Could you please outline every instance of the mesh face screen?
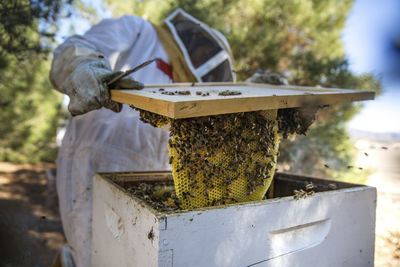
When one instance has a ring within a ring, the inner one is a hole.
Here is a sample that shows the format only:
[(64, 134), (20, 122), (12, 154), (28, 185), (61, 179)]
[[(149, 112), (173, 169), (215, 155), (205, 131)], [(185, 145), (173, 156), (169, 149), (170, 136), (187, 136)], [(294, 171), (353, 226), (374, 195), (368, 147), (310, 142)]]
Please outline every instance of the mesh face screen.
[(194, 22), (189, 20), (179, 13), (172, 21), (178, 34), (188, 53), (192, 63), (195, 68), (199, 67), (210, 59), (222, 50), (222, 49), (214, 38), (206, 31)]
[(221, 82), (234, 81), (235, 74), (231, 71), (233, 71), (231, 56), (227, 42), (224, 36), (216, 30), (210, 28), (180, 9), (169, 16), (165, 21), (170, 29), (175, 40), (183, 54), (189, 68), (199, 82)]
[(202, 81), (205, 82), (218, 82), (233, 82), (232, 70), (229, 66), (229, 64), (228, 60), (225, 60), (219, 65), (208, 73), (202, 77)]

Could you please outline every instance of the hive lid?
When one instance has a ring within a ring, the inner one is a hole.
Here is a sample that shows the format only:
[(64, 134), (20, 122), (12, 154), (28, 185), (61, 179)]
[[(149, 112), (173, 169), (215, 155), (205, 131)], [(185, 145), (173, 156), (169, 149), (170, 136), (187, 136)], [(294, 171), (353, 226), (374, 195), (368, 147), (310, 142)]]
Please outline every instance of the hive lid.
[[(336, 104), (357, 101), (374, 99), (375, 92), (344, 89), (291, 86), (279, 86), (267, 84), (243, 83), (201, 83), (197, 84), (185, 83), (176, 83), (165, 85), (146, 85), (144, 89), (140, 90), (111, 90), (111, 96), (114, 101), (134, 106), (134, 107), (176, 119), (242, 112), (299, 107), (304, 106)], [(240, 95), (218, 95), (222, 92), (227, 91), (232, 92), (240, 92)], [(190, 91), (190, 95), (182, 95), (178, 92)], [(205, 96), (195, 94), (200, 91), (203, 94), (210, 94)], [(169, 95), (164, 92), (172, 92), (176, 95)]]

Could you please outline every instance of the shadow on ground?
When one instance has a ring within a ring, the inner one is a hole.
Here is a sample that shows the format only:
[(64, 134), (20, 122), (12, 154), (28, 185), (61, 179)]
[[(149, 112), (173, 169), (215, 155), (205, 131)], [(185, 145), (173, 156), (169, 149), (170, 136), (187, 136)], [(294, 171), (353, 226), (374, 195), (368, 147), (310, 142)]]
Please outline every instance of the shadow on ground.
[(49, 171), (56, 166), (52, 164), (22, 165), (18, 165), (6, 163), (0, 163), (0, 266), (50, 266), (60, 248), (65, 242), (58, 210), (58, 203), (54, 179), (48, 178)]

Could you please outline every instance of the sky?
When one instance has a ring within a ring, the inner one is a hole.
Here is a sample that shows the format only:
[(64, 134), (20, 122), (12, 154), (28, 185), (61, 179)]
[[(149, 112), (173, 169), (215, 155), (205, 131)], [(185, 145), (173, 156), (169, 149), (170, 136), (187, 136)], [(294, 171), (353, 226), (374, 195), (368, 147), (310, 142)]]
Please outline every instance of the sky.
[[(91, 23), (80, 14), (76, 9), (71, 12), (71, 17), (61, 20), (60, 24), (60, 28), (58, 34), (56, 35), (56, 39), (57, 43), (61, 43), (68, 37), (72, 34), (83, 34), (91, 28)], [(95, 9), (97, 13), (103, 18), (109, 18), (112, 16), (111, 12), (105, 9), (102, 3), (102, 0), (81, 0), (84, 5), (89, 5)]]
[(400, 133), (400, 92), (399, 88), (391, 88), (385, 87), (383, 93), (374, 100), (364, 102), (364, 108), (355, 117), (348, 125), (349, 128), (364, 131), (379, 133)]
[[(366, 73), (371, 73), (382, 79), (383, 85), (383, 93), (371, 101), (364, 101), (364, 107), (358, 115), (349, 123), (348, 128), (372, 132), (395, 132), (400, 133), (400, 0), (355, 0), (353, 7), (349, 14), (342, 38), (347, 56), (350, 64), (351, 70), (357, 74)], [(90, 23), (74, 12), (71, 18), (67, 19), (61, 24), (61, 28), (57, 38), (60, 43), (73, 32), (78, 34), (82, 34), (90, 28)], [(111, 17), (111, 12), (107, 11), (102, 4), (102, 0), (82, 0), (83, 3), (93, 6), (98, 13), (104, 18)]]
[(364, 102), (365, 108), (349, 123), (349, 128), (373, 132), (395, 132), (400, 133), (400, 0), (355, 0), (353, 7), (347, 19), (346, 27), (343, 32), (343, 38), (344, 46), (350, 65), (352, 71), (359, 74), (367, 72), (381, 78), (383, 87), (383, 93), (374, 100)]

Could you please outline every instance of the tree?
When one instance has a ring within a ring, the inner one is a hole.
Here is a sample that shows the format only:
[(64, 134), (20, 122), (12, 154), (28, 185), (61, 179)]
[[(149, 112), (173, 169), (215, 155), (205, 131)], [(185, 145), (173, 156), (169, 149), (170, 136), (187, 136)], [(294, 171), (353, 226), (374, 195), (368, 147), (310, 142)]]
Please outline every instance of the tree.
[(1, 36), (0, 43), (0, 106), (2, 111), (0, 115), (0, 160), (5, 160), (29, 162), (34, 162), (40, 160), (53, 160), (55, 153), (55, 137), (57, 128), (59, 124), (61, 95), (55, 93), (48, 79), (50, 61), (44, 58), (49, 54), (55, 28), (52, 23), (56, 22), (57, 18), (60, 14), (62, 5), (71, 2), (60, 0), (55, 1), (41, 0), (19, 0), (15, 1), (3, 0), (0, 4), (0, 32)]
[[(23, 60), (28, 55), (32, 53), (37, 54), (42, 53), (47, 54), (49, 51), (49, 47), (45, 45), (42, 38), (53, 38), (55, 33), (51, 31), (51, 24), (55, 22), (61, 10), (61, 6), (66, 3), (71, 3), (73, 0), (57, 0), (53, 1), (43, 0), (2, 0), (0, 3), (0, 33), (2, 37), (0, 40), (0, 70), (8, 66), (8, 62), (14, 57), (19, 60)], [(38, 26), (41, 21), (41, 28)]]

